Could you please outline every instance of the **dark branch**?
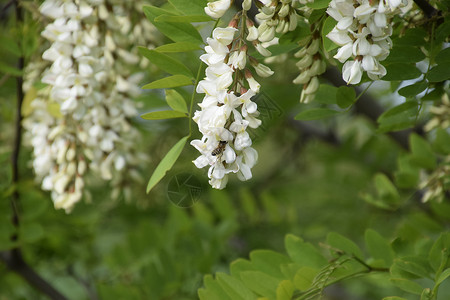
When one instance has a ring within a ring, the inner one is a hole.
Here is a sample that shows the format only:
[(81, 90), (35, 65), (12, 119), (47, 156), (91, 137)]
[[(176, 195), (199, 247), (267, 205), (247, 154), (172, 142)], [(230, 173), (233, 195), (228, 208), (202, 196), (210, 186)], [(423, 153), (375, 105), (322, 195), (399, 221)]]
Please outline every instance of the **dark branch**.
[(439, 14), (441, 12), (429, 4), (427, 0), (414, 0), (415, 4), (424, 12), (427, 17), (427, 18), (431, 18)]
[[(367, 93), (364, 93), (360, 98), (354, 105), (356, 113), (358, 113), (366, 116), (370, 119), (376, 122), (378, 118), (384, 111), (383, 107), (377, 103), (377, 101)], [(396, 132), (390, 132), (389, 135), (402, 147), (407, 150), (409, 149), (409, 135), (413, 132), (423, 134), (423, 129), (420, 127), (416, 127), (418, 128), (412, 129), (404, 130)], [(346, 85), (345, 81), (343, 80), (339, 71), (335, 68), (329, 68), (322, 76), (332, 83), (333, 85), (338, 86)], [(356, 88), (357, 92), (361, 93), (362, 91), (360, 88)]]
[(50, 299), (59, 300), (66, 300), (67, 298), (58, 291), (46, 281), (29, 266), (23, 259), (22, 255), (20, 251), (9, 251), (0, 253), (0, 259), (3, 260), (9, 269), (15, 272), (23, 278), (30, 284), (43, 293), (47, 295)]
[[(23, 88), (23, 77), (18, 76), (16, 80), (16, 90), (17, 98), (16, 109), (15, 132), (14, 141), (11, 158), (12, 178), (12, 183), (14, 187), (14, 191), (11, 197), (10, 203), (12, 211), (12, 223), (17, 229), (20, 225), (19, 212), (19, 202), (20, 196), (18, 188), (18, 184), (20, 180), (19, 171), (19, 158), (21, 146), (22, 132), (22, 110), (21, 110), (24, 97)], [(35, 272), (24, 260), (20, 248), (16, 247), (9, 251), (1, 252), (0, 255), (0, 259), (4, 261), (8, 268), (18, 274), (30, 284), (52, 299), (59, 300), (68, 299), (60, 293), (46, 281)], [(23, 12), (17, 0), (10, 2), (15, 4), (16, 23), (20, 24), (23, 23)], [(19, 70), (24, 70), (25, 59), (22, 55), (18, 61), (17, 66)], [(18, 240), (18, 235), (14, 234), (10, 239), (14, 242)]]

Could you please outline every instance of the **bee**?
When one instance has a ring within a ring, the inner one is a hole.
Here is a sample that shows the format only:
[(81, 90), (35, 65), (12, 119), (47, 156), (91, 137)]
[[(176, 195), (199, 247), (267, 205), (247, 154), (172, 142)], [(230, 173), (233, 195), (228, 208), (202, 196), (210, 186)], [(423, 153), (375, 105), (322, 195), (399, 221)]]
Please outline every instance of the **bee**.
[(219, 141), (218, 145), (211, 153), (212, 156), (218, 156), (222, 154), (227, 144), (227, 141)]

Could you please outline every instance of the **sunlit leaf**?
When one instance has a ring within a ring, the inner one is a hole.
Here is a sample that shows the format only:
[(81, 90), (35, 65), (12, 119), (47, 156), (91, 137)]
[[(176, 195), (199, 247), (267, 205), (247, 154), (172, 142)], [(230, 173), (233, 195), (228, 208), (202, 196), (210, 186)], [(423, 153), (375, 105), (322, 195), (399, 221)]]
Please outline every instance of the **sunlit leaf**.
[(148, 113), (141, 115), (142, 120), (143, 119), (150, 120), (157, 120), (166, 119), (177, 118), (188, 117), (188, 115), (186, 113), (178, 111), (172, 111), (168, 110), (166, 111), (156, 111)]
[(158, 67), (158, 68), (171, 74), (179, 74), (184, 75), (188, 77), (193, 77), (192, 73), (184, 64), (177, 60), (163, 53), (143, 47), (138, 47), (139, 52), (148, 59), (151, 60), (149, 61)]
[(347, 238), (337, 233), (333, 232), (332, 232), (327, 235), (327, 244), (331, 246), (336, 249), (340, 250), (346, 253), (346, 254), (353, 255), (361, 259), (363, 259), (363, 255), (361, 250), (354, 242)]
[(182, 75), (174, 75), (161, 79), (157, 80), (143, 86), (142, 88), (145, 89), (153, 89), (170, 88), (182, 86), (192, 85), (193, 83), (192, 79), (186, 76)]
[(164, 92), (166, 92), (166, 101), (168, 104), (173, 110), (187, 114), (188, 112), (187, 105), (185, 100), (176, 90), (170, 89), (168, 89)]
[(162, 45), (154, 49), (155, 51), (162, 52), (170, 53), (170, 52), (174, 53), (179, 52), (185, 52), (189, 51), (200, 50), (201, 48), (198, 44), (190, 42), (179, 42), (175, 43), (171, 43)]
[(212, 21), (214, 20), (210, 17), (206, 15), (193, 15), (181, 16), (165, 15), (161, 15), (155, 18), (155, 22), (162, 22), (177, 23), (181, 23), (186, 22), (184, 23), (199, 22), (203, 22)]
[(148, 183), (146, 190), (148, 194), (152, 188), (159, 182), (172, 167), (180, 155), (189, 137), (187, 136), (176, 143), (169, 151), (161, 161), (156, 168), (151, 177)]
[(152, 22), (159, 31), (175, 42), (194, 42), (203, 43), (202, 38), (195, 27), (188, 23), (174, 23), (160, 22), (156, 22), (154, 19), (162, 15), (173, 15), (173, 13), (163, 9), (152, 6), (144, 6), (143, 10), (148, 19)]

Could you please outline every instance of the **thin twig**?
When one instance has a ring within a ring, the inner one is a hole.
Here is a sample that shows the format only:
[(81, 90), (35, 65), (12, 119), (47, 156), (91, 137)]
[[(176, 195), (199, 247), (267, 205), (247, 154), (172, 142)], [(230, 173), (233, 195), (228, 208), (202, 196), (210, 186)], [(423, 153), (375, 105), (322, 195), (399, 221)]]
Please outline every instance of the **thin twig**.
[[(19, 171), (19, 158), (21, 146), (22, 130), (22, 105), (24, 97), (23, 88), (23, 77), (19, 75), (16, 79), (16, 90), (17, 98), (16, 109), (15, 132), (13, 148), (11, 157), (12, 173), (12, 183), (15, 188), (10, 201), (12, 212), (12, 224), (18, 229), (20, 224), (19, 211), (20, 201), (20, 196), (18, 186), (20, 180)], [(4, 261), (8, 268), (18, 274), (30, 284), (54, 300), (65, 300), (67, 298), (59, 292), (31, 268), (24, 260), (21, 251), (20, 247), (14, 247), (13, 249), (0, 253), (0, 259)], [(18, 0), (12, 1), (15, 5), (16, 22), (21, 25), (23, 22), (23, 12), (19, 4)], [(22, 55), (18, 61), (18, 69), (23, 70), (24, 68), (24, 56)], [(14, 242), (18, 240), (18, 236), (16, 232), (10, 239)]]

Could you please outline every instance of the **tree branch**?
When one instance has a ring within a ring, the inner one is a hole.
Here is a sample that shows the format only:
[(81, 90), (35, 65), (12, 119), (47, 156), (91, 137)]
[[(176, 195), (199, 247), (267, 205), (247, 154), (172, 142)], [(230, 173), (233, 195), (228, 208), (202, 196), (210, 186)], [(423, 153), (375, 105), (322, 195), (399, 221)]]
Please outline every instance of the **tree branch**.
[(435, 16), (440, 14), (440, 11), (436, 9), (432, 6), (429, 4), (427, 0), (414, 0), (415, 4), (424, 12), (427, 17), (427, 18), (431, 18)]
[[(12, 178), (12, 184), (14, 187), (14, 191), (11, 197), (10, 205), (13, 213), (11, 222), (17, 230), (20, 224), (19, 211), (19, 202), (20, 196), (18, 188), (18, 184), (20, 179), (19, 172), (19, 158), (21, 146), (22, 132), (22, 105), (24, 97), (23, 88), (23, 76), (18, 76), (16, 80), (16, 92), (17, 96), (15, 128), (15, 133), (11, 158)], [(14, 247), (13, 249), (0, 253), (0, 259), (4, 261), (8, 268), (21, 276), (30, 284), (52, 299), (59, 300), (63, 300), (68, 299), (60, 293), (46, 281), (35, 272), (24, 260), (21, 251), (19, 247)], [(23, 12), (19, 4), (18, 0), (12, 1), (15, 5), (16, 22), (19, 24), (23, 23)], [(19, 59), (17, 65), (18, 69), (23, 70), (25, 59), (23, 55)], [(13, 242), (18, 240), (18, 234), (16, 233), (10, 238)]]
[(30, 284), (43, 293), (47, 295), (50, 299), (59, 300), (66, 300), (67, 298), (58, 291), (38, 274), (25, 262), (19, 249), (16, 248), (11, 251), (7, 252), (0, 253), (0, 259), (3, 260), (9, 269), (15, 272), (28, 282)]
[[(384, 108), (380, 105), (377, 102), (374, 98), (367, 93), (364, 93), (360, 98), (354, 105), (356, 113), (358, 113), (366, 116), (373, 121), (376, 122), (379, 116), (384, 112)], [(423, 129), (419, 126), (413, 129), (409, 129), (396, 132), (389, 132), (388, 135), (392, 137), (400, 146), (407, 150), (409, 149), (409, 136), (413, 131), (423, 136)], [(329, 82), (338, 87), (341, 86), (346, 85), (345, 81), (343, 80), (339, 71), (335, 68), (329, 68), (322, 76), (328, 80)], [(355, 89), (360, 93), (361, 89), (356, 87)]]

